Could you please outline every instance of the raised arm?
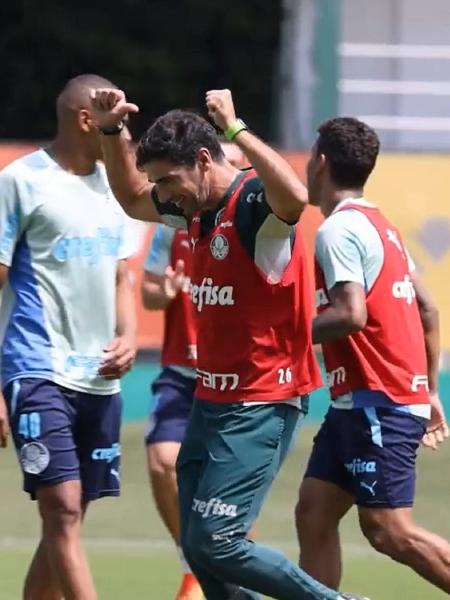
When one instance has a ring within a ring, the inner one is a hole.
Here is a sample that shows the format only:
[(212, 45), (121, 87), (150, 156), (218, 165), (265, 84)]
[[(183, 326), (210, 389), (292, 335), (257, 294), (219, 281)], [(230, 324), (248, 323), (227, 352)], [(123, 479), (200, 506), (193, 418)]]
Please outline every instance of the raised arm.
[(108, 178), (112, 191), (126, 213), (133, 218), (151, 222), (161, 222), (160, 217), (151, 196), (152, 185), (148, 182), (146, 175), (138, 170), (135, 163), (135, 155), (128, 130), (123, 124), (129, 114), (138, 112), (138, 107), (134, 104), (127, 102), (124, 91), (116, 89), (97, 89), (92, 91), (91, 97), (92, 101), (92, 117), (101, 133), (101, 140), (105, 164)]
[(275, 215), (289, 223), (294, 223), (298, 220), (308, 201), (307, 189), (300, 180), (291, 166), (275, 151), (260, 139), (245, 128), (241, 130), (232, 137), (234, 131), (240, 128), (237, 121), (231, 93), (229, 90), (212, 90), (207, 93), (206, 100), (209, 115), (224, 132), (226, 136), (240, 147), (264, 184), (267, 201)]

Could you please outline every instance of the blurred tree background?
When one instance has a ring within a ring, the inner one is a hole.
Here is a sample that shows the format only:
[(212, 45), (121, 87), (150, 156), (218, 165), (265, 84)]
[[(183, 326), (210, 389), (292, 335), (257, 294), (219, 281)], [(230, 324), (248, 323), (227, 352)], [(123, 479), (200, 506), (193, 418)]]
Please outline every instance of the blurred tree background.
[(271, 138), (271, 118), (277, 69), (281, 10), (281, 0), (226, 0), (219, 3), (212, 0), (65, 0), (4, 0), (0, 12), (2, 34), (0, 38), (0, 81), (2, 85), (2, 107), (0, 111), (0, 138), (41, 140), (51, 138), (55, 129), (54, 101), (67, 79), (82, 73), (97, 73), (111, 80), (126, 91), (130, 99), (141, 107), (141, 113), (134, 121), (134, 133), (139, 133), (158, 115), (176, 107), (204, 110), (204, 94), (207, 89), (229, 87), (234, 92), (238, 115), (247, 120), (253, 129), (265, 138)]

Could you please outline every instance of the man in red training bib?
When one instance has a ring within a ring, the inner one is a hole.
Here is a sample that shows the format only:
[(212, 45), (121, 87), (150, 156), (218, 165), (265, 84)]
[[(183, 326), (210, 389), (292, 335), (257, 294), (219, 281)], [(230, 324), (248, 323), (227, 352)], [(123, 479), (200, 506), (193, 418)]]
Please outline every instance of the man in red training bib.
[(446, 541), (416, 525), (411, 515), (414, 500), (416, 451), (424, 435), (426, 444), (440, 442), (449, 434), (437, 390), (438, 379), (439, 336), (437, 312), (417, 274), (398, 231), (375, 206), (365, 199), (363, 188), (375, 164), (379, 149), (379, 138), (370, 127), (353, 118), (335, 118), (321, 125), (308, 167), (308, 184), (311, 203), (320, 207), (326, 219), (318, 231), (316, 243), (316, 302), (318, 315), (313, 322), (313, 342), (321, 343), (332, 405), (316, 438), (300, 493), (297, 515), (302, 567), (329, 587), (337, 588), (342, 577), (338, 526), (342, 517), (356, 503), (363, 533), (377, 550), (406, 565), (443, 590), (450, 594), (450, 547)]
[[(178, 495), (175, 467), (181, 444), (184, 438), (194, 398), (196, 379), (196, 337), (195, 314), (190, 295), (191, 255), (190, 243), (187, 231), (160, 224), (155, 229), (144, 268), (144, 279), (142, 285), (142, 298), (145, 307), (150, 310), (164, 310), (165, 325), (161, 360), (162, 370), (152, 384), (152, 393), (155, 404), (150, 413), (145, 436), (149, 476), (153, 494), (158, 511), (178, 548), (183, 576), (176, 600), (200, 600), (204, 595), (184, 556), (180, 545)], [(240, 148), (232, 142), (221, 140), (221, 146), (227, 160), (238, 169), (247, 168), (247, 162)]]
[(242, 173), (226, 160), (214, 127), (195, 113), (176, 110), (159, 117), (142, 137), (137, 150), (137, 165), (146, 175), (138, 172), (120, 127), (122, 117), (138, 108), (127, 102), (123, 93), (107, 90), (93, 94), (97, 125), (108, 133), (103, 140), (104, 155), (110, 181), (125, 210), (136, 218), (187, 227), (192, 249), (191, 294), (197, 317), (197, 382), (194, 405), (177, 464), (182, 549), (208, 600), (253, 599), (263, 594), (279, 599), (337, 599), (345, 597), (319, 584), (278, 552), (249, 541), (245, 536), (257, 516), (266, 495), (286, 453), (299, 420), (305, 415), (308, 393), (321, 383), (311, 344), (312, 311), (304, 249), (296, 223), (307, 202), (306, 190), (288, 164), (237, 120), (229, 90), (208, 91), (206, 102), (209, 114), (226, 135), (241, 148), (254, 169)]

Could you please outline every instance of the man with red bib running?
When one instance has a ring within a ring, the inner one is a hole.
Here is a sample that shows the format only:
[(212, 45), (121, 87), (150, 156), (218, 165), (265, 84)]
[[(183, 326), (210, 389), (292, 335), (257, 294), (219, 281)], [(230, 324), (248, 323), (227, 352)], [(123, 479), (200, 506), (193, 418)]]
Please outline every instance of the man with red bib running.
[(320, 207), (325, 219), (318, 232), (316, 243), (316, 302), (318, 314), (313, 323), (313, 342), (321, 343), (332, 405), (316, 438), (300, 493), (297, 515), (302, 567), (320, 581), (333, 588), (340, 586), (341, 562), (338, 526), (343, 516), (356, 503), (362, 531), (375, 549), (408, 566), (439, 588), (450, 594), (450, 544), (420, 527), (413, 521), (412, 512), (415, 490), (416, 453), (420, 442), (434, 446), (449, 435), (438, 393), (439, 328), (437, 312), (417, 274), (398, 231), (376, 207), (365, 200), (363, 188), (375, 164), (379, 149), (379, 138), (370, 127), (353, 118), (336, 118), (322, 124), (308, 166), (308, 186), (311, 203)]
[(209, 114), (229, 138), (242, 149), (254, 170), (242, 173), (226, 160), (213, 126), (195, 113), (176, 110), (159, 117), (143, 136), (137, 149), (137, 165), (145, 174), (139, 173), (121, 130), (122, 117), (138, 108), (127, 102), (122, 91), (106, 90), (93, 94), (94, 117), (104, 134), (103, 143), (105, 162), (113, 190), (126, 211), (135, 218), (150, 221), (164, 220), (174, 226), (187, 226), (192, 250), (191, 294), (197, 317), (197, 383), (193, 408), (177, 464), (182, 549), (208, 600), (254, 599), (263, 594), (282, 600), (336, 600), (345, 597), (319, 584), (278, 552), (245, 539), (287, 451), (299, 420), (305, 413), (309, 393), (321, 383), (312, 348), (310, 326), (312, 315), (305, 254), (296, 223), (307, 202), (307, 191), (290, 167), (279, 155), (249, 131), (242, 121), (237, 120), (229, 90), (208, 91), (206, 101)]

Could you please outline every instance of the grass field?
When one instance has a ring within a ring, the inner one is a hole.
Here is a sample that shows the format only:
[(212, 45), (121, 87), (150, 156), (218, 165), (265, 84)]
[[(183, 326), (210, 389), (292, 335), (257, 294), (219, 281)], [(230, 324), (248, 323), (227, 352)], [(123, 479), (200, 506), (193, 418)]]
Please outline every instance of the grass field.
[[(179, 579), (179, 570), (176, 555), (156, 515), (148, 489), (142, 441), (142, 424), (130, 424), (125, 426), (123, 433), (123, 494), (120, 500), (111, 499), (100, 501), (92, 506), (86, 522), (85, 537), (99, 594), (100, 600), (173, 600)], [(38, 524), (34, 506), (19, 489), (21, 482), (14, 454), (11, 449), (0, 454), (0, 600), (19, 600), (22, 579), (38, 535)], [(370, 549), (358, 530), (354, 512), (347, 517), (343, 527), (343, 538), (345, 550), (345, 578), (343, 589), (369, 594), (375, 600), (437, 600), (447, 597), (422, 581), (408, 570), (378, 555)], [(297, 552), (292, 518), (297, 486), (311, 442), (314, 426), (303, 431), (297, 447), (290, 455), (263, 511), (258, 534), (261, 540), (281, 549), (294, 559)], [(450, 539), (450, 443), (438, 453), (421, 453), (419, 469), (419, 489), (416, 516), (425, 525)]]

